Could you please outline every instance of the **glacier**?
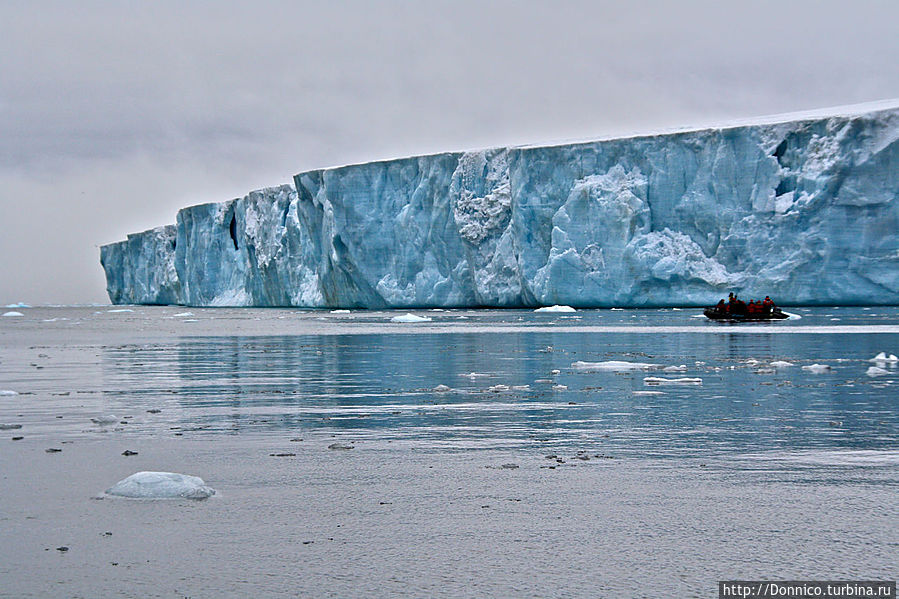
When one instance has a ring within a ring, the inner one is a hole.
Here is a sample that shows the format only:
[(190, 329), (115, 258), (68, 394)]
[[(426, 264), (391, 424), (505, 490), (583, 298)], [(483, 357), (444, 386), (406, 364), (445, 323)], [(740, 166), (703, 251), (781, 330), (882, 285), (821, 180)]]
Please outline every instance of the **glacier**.
[(309, 171), (295, 175), (293, 183), (254, 191), (238, 199), (183, 208), (174, 224), (127, 236), (127, 240), (100, 247), (109, 297), (113, 304), (175, 304), (193, 306), (285, 306), (325, 308), (528, 307), (562, 305), (577, 307), (652, 307), (710, 305), (733, 290), (748, 298), (769, 295), (782, 304), (899, 304), (899, 102), (684, 131), (572, 143), (442, 153)]

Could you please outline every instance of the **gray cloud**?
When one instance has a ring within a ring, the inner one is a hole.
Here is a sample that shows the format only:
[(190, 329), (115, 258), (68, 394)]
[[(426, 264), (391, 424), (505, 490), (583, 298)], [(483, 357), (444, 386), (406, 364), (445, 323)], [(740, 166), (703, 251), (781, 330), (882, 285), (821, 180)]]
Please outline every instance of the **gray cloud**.
[(899, 7), (890, 2), (529, 2), (464, 0), (420, 2), (394, 0), (379, 2), (306, 3), (150, 2), (6, 2), (0, 5), (0, 208), (6, 231), (0, 238), (0, 255), (22, 257), (0, 264), (0, 301), (67, 302), (105, 300), (95, 245), (123, 237), (126, 233), (173, 221), (178, 206), (239, 196), (254, 188), (288, 181), (292, 174), (307, 169), (425, 152), (618, 134), (899, 96), (899, 39), (894, 28)]

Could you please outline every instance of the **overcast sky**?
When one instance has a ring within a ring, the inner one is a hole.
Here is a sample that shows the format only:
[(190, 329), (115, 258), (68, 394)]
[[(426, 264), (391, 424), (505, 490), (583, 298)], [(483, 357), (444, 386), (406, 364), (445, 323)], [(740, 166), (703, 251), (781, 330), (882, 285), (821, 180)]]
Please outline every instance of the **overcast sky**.
[(729, 2), (471, 1), (264, 2), (188, 1), (53, 2), (1, 0), (0, 5), (0, 304), (23, 301), (33, 304), (107, 302), (98, 246), (174, 220), (178, 209), (191, 204), (231, 199), (257, 188), (289, 182), (293, 174), (310, 169), (421, 153), (614, 135), (899, 97), (899, 3), (888, 1)]

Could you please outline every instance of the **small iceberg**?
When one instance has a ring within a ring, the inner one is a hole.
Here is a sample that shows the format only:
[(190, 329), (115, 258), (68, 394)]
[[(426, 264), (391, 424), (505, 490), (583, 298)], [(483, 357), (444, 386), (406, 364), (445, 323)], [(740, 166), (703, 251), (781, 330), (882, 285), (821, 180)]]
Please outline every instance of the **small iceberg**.
[(132, 309), (110, 309), (112, 310), (107, 310), (107, 313), (130, 313), (135, 311)]
[(399, 316), (395, 316), (390, 319), (391, 322), (400, 323), (415, 323), (428, 322), (432, 320), (430, 317), (425, 317), (419, 316), (409, 313)]
[(828, 365), (815, 363), (815, 364), (804, 366), (802, 366), (802, 370), (816, 374), (822, 374), (831, 371), (831, 367)]
[(661, 370), (664, 372), (683, 372), (687, 371), (686, 365), (673, 365), (665, 367)]
[(873, 358), (869, 359), (870, 362), (883, 363), (899, 363), (899, 357), (893, 354), (888, 355), (884, 352), (880, 352), (878, 355)]
[(0, 390), (0, 396), (15, 396), (19, 393), (13, 390)]
[(867, 369), (866, 374), (870, 377), (874, 377), (887, 375), (891, 373), (887, 370), (876, 366), (872, 366)]
[(646, 385), (662, 385), (666, 384), (683, 385), (702, 385), (703, 382), (701, 378), (679, 378), (649, 377), (645, 377), (643, 380)]
[(191, 317), (195, 315), (193, 313), (188, 311), (189, 312), (184, 312), (178, 313), (173, 315), (173, 318), (182, 318)]
[(534, 312), (567, 313), (576, 312), (576, 309), (570, 306), (564, 305), (554, 305), (552, 306), (546, 306), (535, 309)]
[(114, 415), (109, 414), (107, 415), (101, 415), (96, 417), (90, 418), (91, 422), (95, 424), (102, 425), (106, 425), (116, 423), (119, 419)]
[(786, 368), (794, 366), (794, 364), (786, 361), (775, 361), (770, 363), (770, 366), (776, 369), (779, 369)]
[(346, 309), (337, 309), (329, 311), (332, 314), (350, 314), (351, 312), (350, 310)]
[(635, 362), (619, 361), (590, 362), (578, 361), (571, 364), (571, 368), (581, 372), (627, 372), (641, 370), (650, 370), (660, 368), (657, 364)]
[(215, 494), (215, 490), (205, 485), (204, 481), (200, 477), (168, 472), (141, 471), (134, 474), (120, 481), (105, 491), (107, 495), (130, 498), (147, 499), (192, 499), (199, 500), (206, 499)]
[(431, 390), (434, 392), (440, 393), (444, 393), (452, 391), (452, 388), (448, 386), (443, 384), (440, 384), (435, 387)]
[(24, 314), (20, 312), (16, 311), (8, 311), (3, 314), (4, 317), (20, 317), (24, 316)]
[(17, 302), (19, 303), (8, 304), (4, 307), (9, 308), (31, 308), (31, 306), (27, 304), (22, 302)]

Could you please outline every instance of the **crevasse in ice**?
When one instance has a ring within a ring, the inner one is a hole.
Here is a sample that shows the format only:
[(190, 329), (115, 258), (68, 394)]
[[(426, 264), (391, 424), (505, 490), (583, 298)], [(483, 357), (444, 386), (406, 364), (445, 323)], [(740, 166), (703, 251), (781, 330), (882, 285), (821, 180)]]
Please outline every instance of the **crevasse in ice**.
[(255, 191), (240, 199), (182, 208), (174, 225), (146, 231), (100, 248), (112, 303), (179, 304), (198, 306), (279, 306), (383, 308), (564, 305), (576, 307), (624, 307), (711, 304), (731, 290), (750, 296), (770, 295), (783, 304), (897, 304), (899, 296), (899, 101), (890, 106), (866, 111), (842, 111), (736, 126), (550, 146), (503, 148), (412, 157), (300, 173), (292, 184)]

